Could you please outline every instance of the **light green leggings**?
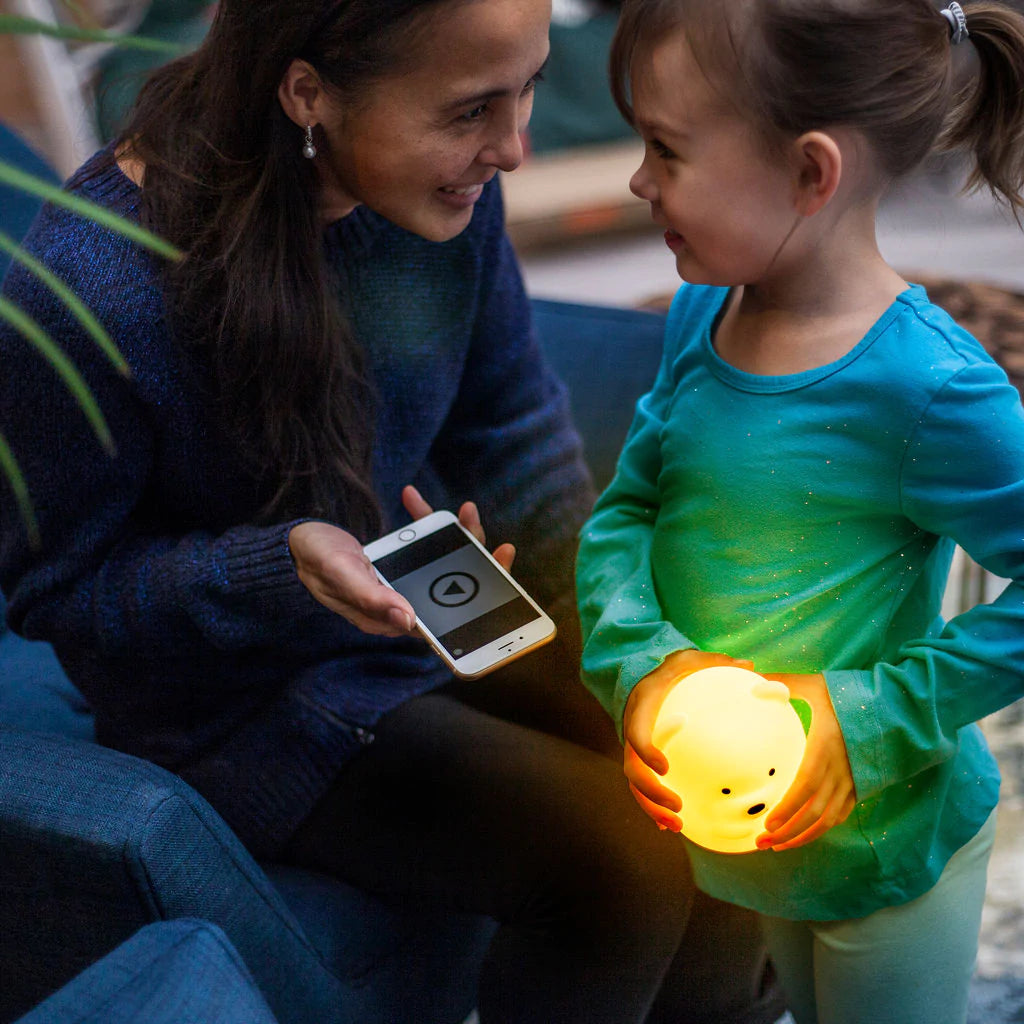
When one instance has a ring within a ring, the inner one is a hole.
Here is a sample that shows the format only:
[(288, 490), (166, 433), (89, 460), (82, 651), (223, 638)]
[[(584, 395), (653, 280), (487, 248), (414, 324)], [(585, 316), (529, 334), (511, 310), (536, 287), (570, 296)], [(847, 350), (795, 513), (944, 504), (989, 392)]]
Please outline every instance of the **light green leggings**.
[(856, 920), (813, 922), (762, 917), (766, 941), (797, 1024), (864, 1024), (872, 1021), (890, 1024), (962, 1024), (966, 1021), (968, 991), (975, 964), (988, 863), (995, 831), (995, 812), (976, 836), (950, 859), (934, 888), (909, 903), (882, 909)]

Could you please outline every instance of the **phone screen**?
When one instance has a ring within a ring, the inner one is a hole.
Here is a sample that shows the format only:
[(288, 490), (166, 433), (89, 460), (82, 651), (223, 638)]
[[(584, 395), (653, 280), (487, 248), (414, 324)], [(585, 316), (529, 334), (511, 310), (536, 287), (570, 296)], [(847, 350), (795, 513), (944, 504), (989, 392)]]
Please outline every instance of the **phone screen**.
[(538, 613), (499, 572), (457, 526), (449, 524), (417, 541), (374, 560), (375, 567), (390, 584), (410, 602), (418, 617), (453, 658), (459, 658), (536, 619)]

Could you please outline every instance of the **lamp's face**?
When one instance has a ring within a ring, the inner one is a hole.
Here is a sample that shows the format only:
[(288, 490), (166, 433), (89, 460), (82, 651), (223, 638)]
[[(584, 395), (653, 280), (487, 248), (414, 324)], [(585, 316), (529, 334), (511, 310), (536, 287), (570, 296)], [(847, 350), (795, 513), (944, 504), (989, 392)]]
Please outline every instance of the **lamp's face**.
[(669, 693), (658, 714), (652, 739), (669, 761), (669, 771), (662, 781), (679, 795), (682, 802), (682, 833), (697, 844), (719, 852), (738, 853), (756, 850), (756, 837), (765, 831), (764, 820), (792, 783), (803, 756), (806, 742), (803, 726), (789, 699), (789, 691), (783, 684), (767, 680), (752, 671), (733, 667), (713, 667), (685, 676)]

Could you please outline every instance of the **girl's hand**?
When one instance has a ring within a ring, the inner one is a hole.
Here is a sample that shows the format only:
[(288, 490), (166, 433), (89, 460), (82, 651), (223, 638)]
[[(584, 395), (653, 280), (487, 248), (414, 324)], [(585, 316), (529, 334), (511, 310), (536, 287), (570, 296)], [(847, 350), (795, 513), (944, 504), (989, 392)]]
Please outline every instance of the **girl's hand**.
[(794, 782), (766, 820), (766, 832), (756, 840), (759, 849), (787, 850), (808, 844), (847, 818), (856, 803), (854, 782), (845, 744), (830, 698), (824, 676), (820, 674), (770, 674), (765, 677), (782, 682), (790, 689), (791, 696), (805, 700), (811, 705), (812, 717), (805, 754)]
[(664, 755), (651, 741), (656, 716), (668, 692), (681, 677), (705, 668), (726, 665), (752, 668), (752, 662), (732, 658), (726, 655), (690, 649), (673, 653), (655, 670), (639, 681), (628, 698), (623, 719), (624, 771), (634, 798), (644, 811), (660, 828), (678, 832), (683, 825), (680, 818), (681, 802), (676, 793), (662, 784), (658, 778), (668, 771), (668, 762)]
[[(477, 507), (473, 502), (467, 501), (459, 509), (458, 518), (461, 525), (472, 533), (482, 544), (486, 544), (486, 538)], [(402, 491), (403, 505), (414, 519), (420, 519), (432, 513), (433, 509), (423, 498), (414, 486), (408, 484)], [(516, 553), (514, 545), (505, 542), (493, 551), (493, 556), (506, 571), (510, 571)]]

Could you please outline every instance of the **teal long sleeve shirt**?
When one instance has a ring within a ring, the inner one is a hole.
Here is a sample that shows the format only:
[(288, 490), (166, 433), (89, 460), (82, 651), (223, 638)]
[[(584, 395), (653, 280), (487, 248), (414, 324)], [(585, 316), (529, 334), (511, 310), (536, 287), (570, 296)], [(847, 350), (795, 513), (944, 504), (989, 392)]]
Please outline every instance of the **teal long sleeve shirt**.
[[(613, 480), (583, 531), (577, 576), (584, 639), (583, 679), (619, 724), (632, 687), (674, 651), (693, 648), (752, 659), (762, 672), (823, 672), (848, 750), (858, 801), (848, 820), (804, 848), (727, 856), (689, 844), (698, 884), (708, 893), (774, 916), (815, 920), (846, 919), (915, 898), (933, 885), (951, 855), (976, 833), (998, 801), (998, 771), (975, 721), (1024, 695), (1024, 416), (1019, 395), (981, 346), (914, 286), (902, 293), (860, 342), (837, 362), (795, 375), (763, 376), (741, 372), (717, 356), (711, 339), (727, 290), (683, 285), (672, 305), (661, 366), (651, 391), (640, 400)], [(1009, 585), (997, 599), (943, 622), (940, 607), (954, 542)]]

